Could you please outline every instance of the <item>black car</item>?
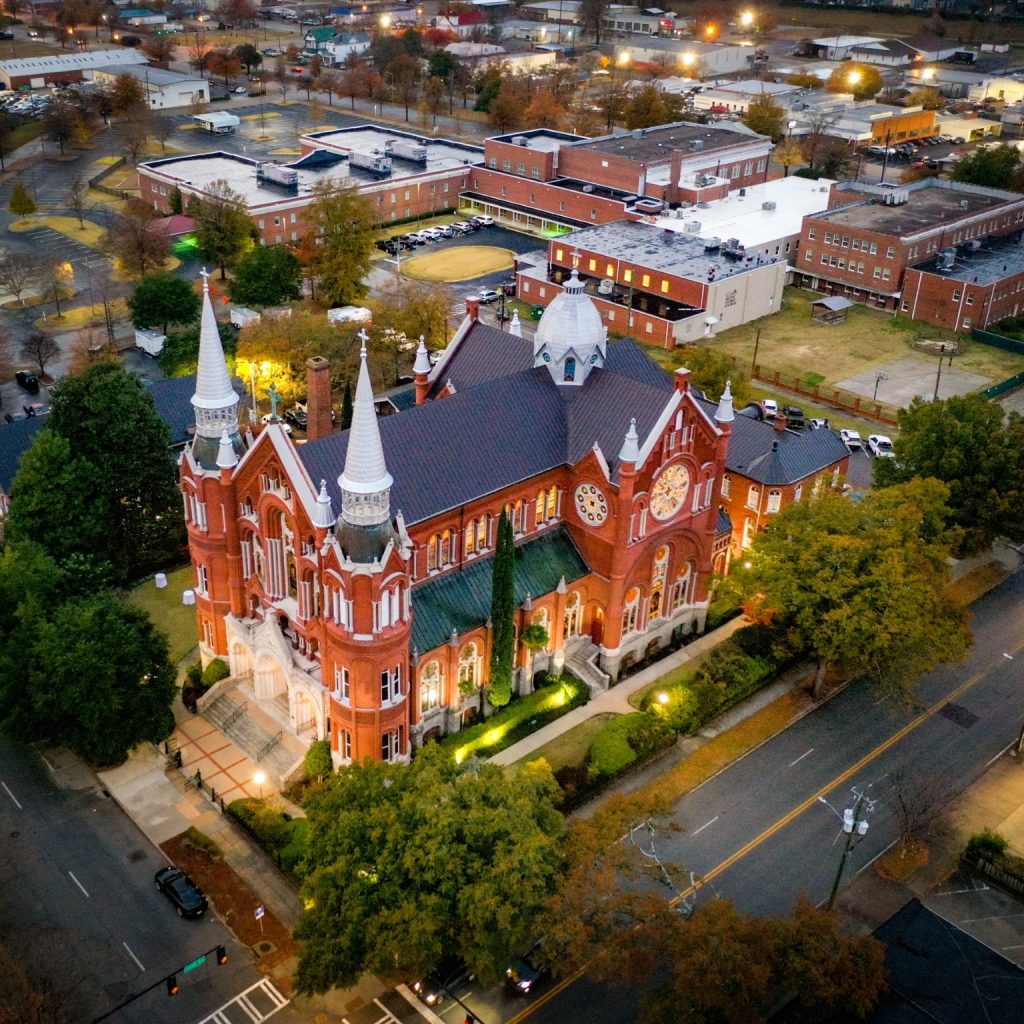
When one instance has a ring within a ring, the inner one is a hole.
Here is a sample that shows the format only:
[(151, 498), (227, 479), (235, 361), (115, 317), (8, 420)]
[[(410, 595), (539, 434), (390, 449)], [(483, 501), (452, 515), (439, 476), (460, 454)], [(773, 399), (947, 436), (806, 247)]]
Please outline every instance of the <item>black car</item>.
[(15, 378), (18, 385), (29, 394), (38, 394), (40, 390), (40, 383), (36, 374), (29, 371), (17, 371)]
[(285, 420), (302, 430), (306, 430), (308, 425), (308, 418), (306, 410), (297, 406), (287, 410), (284, 415)]
[(782, 414), (785, 415), (788, 421), (787, 425), (792, 428), (803, 428), (805, 425), (805, 418), (803, 410), (797, 407), (789, 406), (785, 406), (782, 410)]
[(450, 955), (443, 958), (434, 969), (422, 978), (413, 982), (411, 988), (422, 1001), (431, 1007), (438, 1006), (442, 1003), (452, 987), (473, 978), (464, 960), (456, 955)]
[(200, 918), (208, 907), (207, 899), (200, 889), (186, 874), (176, 867), (168, 866), (155, 873), (155, 885), (171, 902), (175, 907), (180, 918)]
[(519, 995), (528, 995), (549, 973), (549, 969), (545, 966), (538, 966), (531, 958), (539, 948), (537, 944), (530, 951), (517, 959), (513, 965), (506, 969), (506, 985), (509, 990)]

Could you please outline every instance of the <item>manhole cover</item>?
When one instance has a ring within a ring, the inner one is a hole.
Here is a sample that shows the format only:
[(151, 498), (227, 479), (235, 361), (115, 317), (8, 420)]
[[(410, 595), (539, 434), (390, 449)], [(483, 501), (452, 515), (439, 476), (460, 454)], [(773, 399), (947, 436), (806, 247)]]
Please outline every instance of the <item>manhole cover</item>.
[(948, 703), (942, 707), (939, 713), (946, 718), (955, 724), (965, 729), (969, 728), (975, 724), (978, 720), (978, 716), (974, 714), (959, 704), (953, 703)]
[(132, 850), (128, 855), (128, 859), (130, 863), (138, 863), (146, 858), (146, 852), (141, 849)]
[(253, 947), (256, 953), (260, 956), (265, 956), (275, 951), (277, 946), (268, 941), (261, 941)]

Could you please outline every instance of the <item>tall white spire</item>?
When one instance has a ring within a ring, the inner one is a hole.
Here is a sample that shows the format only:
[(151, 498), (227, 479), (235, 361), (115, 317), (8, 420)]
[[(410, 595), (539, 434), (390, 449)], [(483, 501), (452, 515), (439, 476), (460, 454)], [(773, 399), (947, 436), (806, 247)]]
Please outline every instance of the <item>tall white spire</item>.
[(631, 418), (629, 427), (624, 439), (623, 445), (619, 455), (619, 462), (627, 462), (635, 465), (639, 459), (639, 440), (635, 418)]
[(196, 389), (191, 401), (196, 415), (196, 434), (192, 448), (196, 461), (206, 469), (217, 467), (222, 434), (226, 433), (236, 453), (241, 455), (243, 448), (239, 432), (237, 410), (239, 399), (232, 386), (209, 293), (208, 275), (204, 268), (202, 274), (204, 279)]
[(425, 339), (422, 334), (419, 339), (419, 343), (416, 352), (413, 370), (415, 375), (429, 374), (431, 370), (431, 366), (429, 357), (429, 353), (425, 344)]
[(513, 336), (522, 338), (522, 329), (521, 322), (519, 317), (518, 310), (514, 310), (509, 328), (509, 333)]
[(387, 522), (390, 516), (389, 493), (393, 480), (387, 470), (373, 398), (373, 394), (367, 364), (366, 344), (368, 337), (364, 328), (359, 335), (361, 341), (360, 366), (353, 406), (352, 421), (348, 436), (344, 470), (338, 480), (342, 495), (341, 517), (344, 522), (357, 526), (372, 526)]
[(721, 396), (719, 402), (715, 415), (715, 420), (720, 423), (730, 423), (734, 421), (734, 414), (733, 399), (731, 389), (731, 381), (727, 381)]

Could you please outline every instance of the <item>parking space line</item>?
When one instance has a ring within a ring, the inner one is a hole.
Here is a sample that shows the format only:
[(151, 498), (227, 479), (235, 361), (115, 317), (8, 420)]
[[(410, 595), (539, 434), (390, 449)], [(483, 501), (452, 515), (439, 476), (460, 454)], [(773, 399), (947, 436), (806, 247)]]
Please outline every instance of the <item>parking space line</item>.
[(90, 898), (89, 894), (74, 874), (74, 873), (69, 870), (68, 873), (70, 877), (75, 884), (83, 894), (86, 898)]

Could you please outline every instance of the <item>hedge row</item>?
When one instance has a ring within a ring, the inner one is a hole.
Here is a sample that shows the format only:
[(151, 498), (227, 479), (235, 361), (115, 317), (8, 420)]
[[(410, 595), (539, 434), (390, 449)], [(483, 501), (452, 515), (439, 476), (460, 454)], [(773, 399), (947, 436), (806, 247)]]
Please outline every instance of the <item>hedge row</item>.
[(308, 839), (308, 819), (296, 818), (275, 809), (254, 798), (243, 798), (229, 803), (227, 810), (276, 861), (282, 871), (297, 882), (301, 880), (301, 867), (306, 851)]
[(571, 676), (566, 675), (559, 677), (549, 677), (549, 685), (522, 697), (514, 696), (508, 705), (496, 712), (484, 721), (460, 730), (440, 741), (441, 745), (460, 761), (475, 753), (491, 756), (508, 747), (574, 709), (587, 703), (590, 697), (588, 686)]
[(606, 724), (595, 739), (588, 754), (589, 773), (599, 778), (609, 778), (621, 773), (638, 760), (666, 747), (674, 741), (675, 731), (664, 722), (645, 712), (635, 712), (618, 717)]

